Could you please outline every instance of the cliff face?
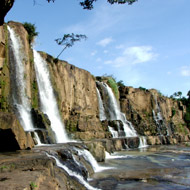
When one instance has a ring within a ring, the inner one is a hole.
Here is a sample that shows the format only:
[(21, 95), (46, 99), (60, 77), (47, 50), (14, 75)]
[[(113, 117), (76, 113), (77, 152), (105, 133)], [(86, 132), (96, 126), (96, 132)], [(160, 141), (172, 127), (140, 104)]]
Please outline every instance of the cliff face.
[[(96, 88), (96, 84), (95, 79), (89, 72), (71, 65), (64, 61), (56, 60), (51, 56), (41, 52), (42, 57), (45, 59), (48, 65), (54, 90), (56, 96), (61, 117), (65, 124), (66, 129), (69, 135), (73, 138), (87, 140), (98, 138), (101, 139), (106, 138), (110, 138), (110, 133), (108, 130), (108, 125), (107, 121), (101, 122), (99, 118), (99, 106)], [(179, 102), (162, 96), (155, 90), (147, 90), (135, 89), (131, 87), (120, 87), (120, 99), (121, 111), (125, 113), (128, 120), (131, 121), (139, 135), (154, 136), (184, 136), (189, 134), (189, 131), (185, 124), (183, 117), (186, 110), (184, 106)], [(20, 39), (21, 50), (24, 55), (22, 61), (25, 69), (26, 91), (27, 96), (31, 105), (33, 121), (37, 128), (42, 128), (40, 136), (46, 136), (45, 139), (48, 139), (47, 136), (51, 136), (50, 123), (40, 110), (40, 106), (38, 89), (34, 67), (34, 63), (33, 52), (28, 41), (28, 35), (22, 24), (13, 22), (7, 23), (13, 29)], [(12, 99), (13, 89), (15, 92), (14, 64), (14, 60), (9, 47), (10, 43), (8, 36), (7, 26), (0, 26), (0, 112), (4, 112), (12, 114), (14, 110)], [(43, 129), (47, 130), (46, 134), (42, 134)], [(49, 142), (54, 142), (53, 138), (52, 140), (46, 140)]]
[(47, 61), (51, 75), (51, 77), (55, 91), (55, 93), (57, 96), (57, 101), (59, 106), (60, 112), (62, 118), (65, 122), (66, 128), (69, 132), (69, 133), (73, 134), (75, 138), (84, 139), (86, 140), (96, 138), (105, 138), (110, 135), (106, 128), (104, 129), (99, 119), (99, 111), (97, 94), (96, 89), (96, 85), (94, 77), (87, 71), (78, 68), (63, 61), (59, 61), (55, 63), (53, 58), (47, 54), (41, 53), (45, 60)]
[(186, 110), (182, 103), (176, 100), (162, 96), (154, 89), (150, 90), (145, 90), (137, 89), (130, 87), (120, 87), (120, 96), (121, 110), (125, 113), (128, 120), (132, 122), (136, 129), (139, 134), (144, 135), (152, 136), (161, 135), (168, 135), (172, 136), (179, 135), (188, 135), (189, 131), (183, 119)]

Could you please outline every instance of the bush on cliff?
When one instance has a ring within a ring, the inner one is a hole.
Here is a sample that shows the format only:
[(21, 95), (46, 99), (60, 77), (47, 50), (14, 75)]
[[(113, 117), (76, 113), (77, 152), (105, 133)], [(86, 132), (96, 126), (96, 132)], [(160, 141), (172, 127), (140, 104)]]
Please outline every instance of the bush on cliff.
[(32, 41), (33, 43), (34, 37), (38, 36), (38, 32), (36, 32), (36, 28), (35, 24), (31, 24), (31, 23), (26, 22), (24, 23), (23, 24), (24, 27), (28, 33), (28, 40), (31, 45)]
[(119, 99), (119, 92), (117, 84), (117, 82), (115, 81), (116, 80), (111, 77), (109, 77), (107, 83), (109, 85), (113, 92), (117, 100)]

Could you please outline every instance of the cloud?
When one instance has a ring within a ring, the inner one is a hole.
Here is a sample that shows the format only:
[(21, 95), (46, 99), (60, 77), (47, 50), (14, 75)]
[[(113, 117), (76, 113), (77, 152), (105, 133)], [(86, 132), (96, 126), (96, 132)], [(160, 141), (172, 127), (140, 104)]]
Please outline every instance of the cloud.
[(104, 38), (104, 39), (98, 42), (97, 41), (97, 45), (99, 45), (103, 47), (105, 47), (113, 41), (114, 40), (110, 37), (106, 38)]
[(188, 77), (189, 75), (190, 77), (190, 66), (185, 66), (181, 68), (181, 72), (180, 72), (182, 76)]
[(97, 54), (97, 53), (96, 49), (95, 51), (91, 52), (91, 56), (93, 56)]
[(131, 47), (125, 48), (121, 55), (120, 55), (113, 60), (108, 60), (103, 63), (107, 64), (111, 64), (115, 67), (120, 67), (126, 65), (134, 65), (136, 64), (148, 62), (154, 60), (157, 56), (158, 55), (153, 52), (153, 48), (150, 46), (135, 46)]

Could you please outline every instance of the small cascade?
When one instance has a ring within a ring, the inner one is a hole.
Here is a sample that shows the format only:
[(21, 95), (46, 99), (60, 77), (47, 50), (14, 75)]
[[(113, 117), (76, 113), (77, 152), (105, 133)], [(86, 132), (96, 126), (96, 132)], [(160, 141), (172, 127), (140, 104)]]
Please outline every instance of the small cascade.
[[(106, 111), (107, 120), (112, 121), (116, 120), (117, 121), (121, 121), (122, 123), (122, 127), (119, 124), (119, 122), (117, 122), (118, 124), (118, 131), (119, 135), (117, 136), (122, 137), (123, 135), (121, 127), (122, 129), (123, 128), (125, 138), (126, 137), (136, 137), (137, 135), (137, 134), (131, 123), (126, 119), (125, 114), (120, 111), (120, 108), (116, 99), (112, 91), (112, 90), (106, 83), (100, 82), (97, 81), (97, 85), (99, 85), (104, 92), (104, 93), (107, 98), (107, 102), (103, 105), (106, 105), (105, 109)], [(111, 131), (110, 132), (114, 131), (110, 128)], [(115, 136), (115, 134), (112, 134), (112, 136)]]
[(47, 114), (51, 122), (51, 127), (55, 134), (57, 143), (61, 143), (68, 142), (69, 140), (66, 133), (64, 125), (61, 119), (56, 101), (53, 91), (53, 88), (50, 80), (50, 76), (47, 64), (46, 62), (37, 51), (33, 50), (34, 56), (34, 63), (36, 74), (37, 81), (39, 90), (40, 97), (41, 107), (43, 113)]
[(146, 137), (144, 136), (140, 136), (139, 138), (140, 144), (139, 142), (139, 147), (137, 148), (144, 148), (148, 147)]
[(85, 149), (81, 150), (82, 149), (75, 148), (75, 149), (78, 153), (79, 156), (83, 156), (85, 160), (89, 162), (91, 165), (95, 173), (96, 172), (102, 172), (100, 171), (107, 169), (111, 169), (107, 167), (103, 167), (99, 166), (99, 165), (96, 160), (89, 151)]
[(58, 159), (54, 156), (47, 154), (48, 157), (52, 158), (56, 161), (56, 165), (62, 169), (66, 172), (67, 172), (68, 175), (74, 177), (83, 185), (89, 190), (101, 190), (99, 189), (98, 189), (94, 187), (93, 187), (85, 180), (83, 176), (79, 174), (74, 171), (70, 170), (67, 166), (63, 165), (59, 160), (60, 159)]
[(118, 131), (114, 130), (114, 128), (110, 126), (108, 126), (108, 128), (111, 133), (113, 138), (119, 138), (119, 136)]
[(171, 133), (171, 129), (168, 128), (164, 121), (164, 117), (163, 119), (162, 114), (160, 107), (158, 103), (157, 98), (158, 97), (154, 96), (155, 101), (156, 109), (152, 111), (154, 120), (156, 124), (159, 135), (165, 135), (169, 136)]
[(10, 37), (9, 41), (10, 47), (10, 52), (11, 54), (10, 59), (11, 69), (13, 73), (11, 76), (14, 89), (12, 89), (13, 91), (13, 103), (14, 103), (19, 120), (25, 131), (32, 131), (34, 130), (30, 111), (31, 111), (29, 100), (29, 99), (26, 94), (26, 89), (25, 72), (25, 68), (23, 63), (25, 58), (25, 56), (22, 52), (21, 40), (20, 39), (16, 34), (13, 29), (8, 26), (9, 35)]
[(99, 113), (100, 121), (106, 120), (107, 118), (105, 113), (105, 109), (104, 108), (102, 99), (99, 91), (98, 88), (96, 88), (98, 97), (99, 109)]

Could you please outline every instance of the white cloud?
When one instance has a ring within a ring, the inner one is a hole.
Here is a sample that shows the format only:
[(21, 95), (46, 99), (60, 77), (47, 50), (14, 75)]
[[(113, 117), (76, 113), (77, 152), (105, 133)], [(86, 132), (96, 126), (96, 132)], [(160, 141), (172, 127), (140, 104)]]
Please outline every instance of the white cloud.
[(97, 54), (97, 53), (96, 49), (95, 51), (91, 52), (91, 56), (93, 56)]
[(185, 66), (181, 68), (181, 75), (186, 77), (190, 76), (190, 66)]
[(111, 64), (115, 67), (120, 67), (126, 65), (134, 65), (136, 64), (148, 62), (154, 60), (157, 56), (158, 55), (154, 53), (151, 46), (132, 46), (134, 47), (125, 48), (121, 55), (120, 55), (114, 59), (113, 60), (109, 60), (104, 62), (106, 64)]
[(113, 39), (109, 37), (108, 38), (104, 38), (104, 39), (98, 42), (97, 41), (97, 45), (99, 45), (103, 47), (105, 47), (113, 41)]

